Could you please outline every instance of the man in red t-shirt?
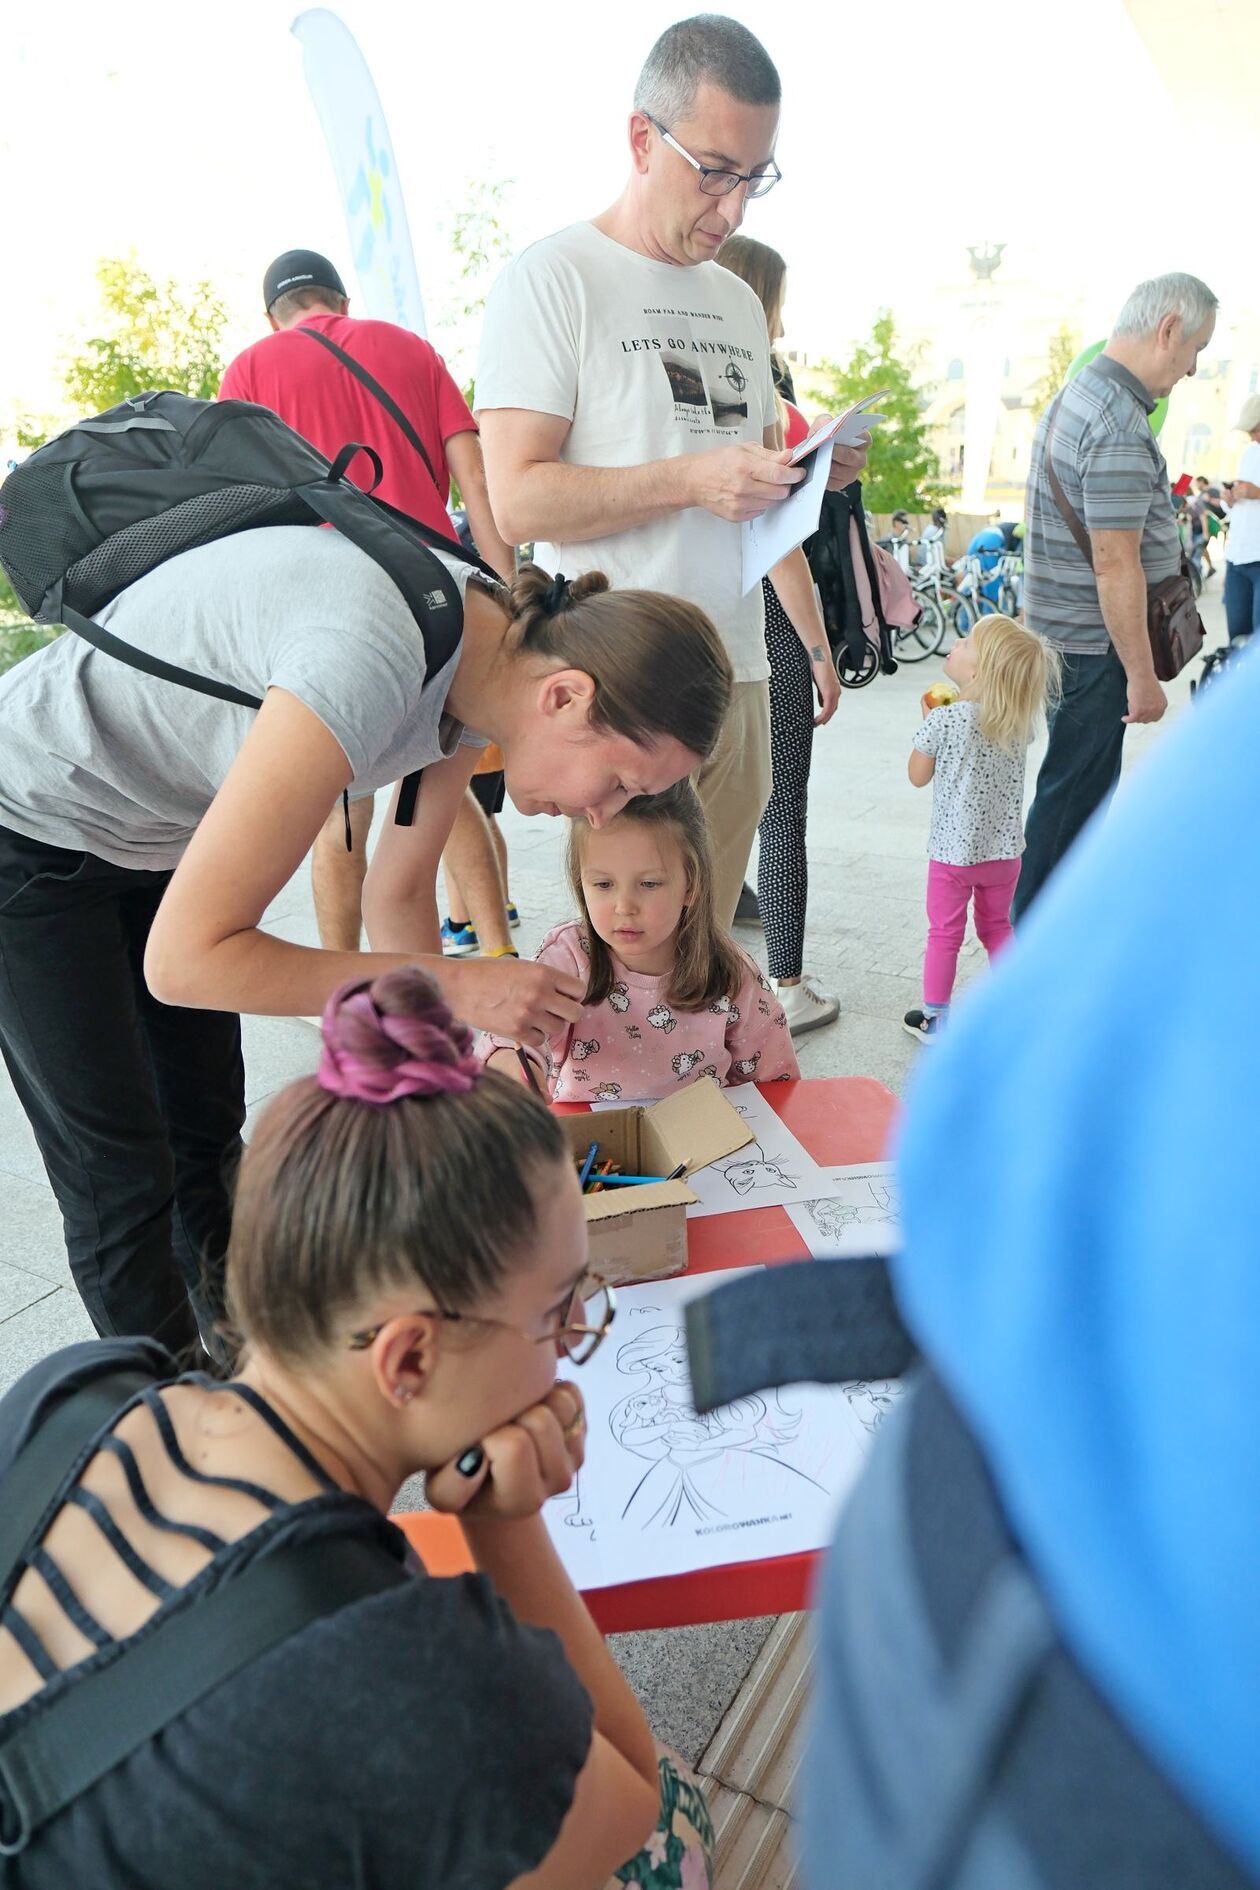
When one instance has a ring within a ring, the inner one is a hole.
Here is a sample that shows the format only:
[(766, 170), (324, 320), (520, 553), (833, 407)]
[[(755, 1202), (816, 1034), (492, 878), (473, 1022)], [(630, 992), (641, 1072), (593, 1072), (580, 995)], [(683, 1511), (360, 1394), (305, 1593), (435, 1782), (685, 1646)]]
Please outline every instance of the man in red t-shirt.
[[(344, 285), (332, 262), (314, 251), (292, 250), (275, 259), (264, 276), (264, 303), (271, 334), (244, 350), (226, 369), (218, 397), (256, 402), (275, 412), (331, 460), (351, 440), (373, 446), (384, 470), (374, 495), (454, 540), (455, 530), (446, 507), (452, 476), (458, 484), (474, 540), (483, 559), (510, 583), (515, 555), (496, 529), (489, 503), (476, 421), (442, 359), (425, 339), (392, 323), (350, 318)], [(374, 797), (350, 802), (352, 850), (347, 851), (341, 809), (334, 810), (314, 849), (312, 877), (320, 940), (325, 949), (356, 950), (360, 944), (362, 887)], [(452, 832), (448, 856), (475, 912), (480, 949), (492, 953), (510, 948), (499, 870), (484, 817), (470, 793)], [(363, 366), (401, 409), (425, 448), (428, 465), (397, 421), (335, 355), (300, 329), (324, 335)], [(350, 466), (347, 477), (366, 488), (374, 471), (362, 454)]]

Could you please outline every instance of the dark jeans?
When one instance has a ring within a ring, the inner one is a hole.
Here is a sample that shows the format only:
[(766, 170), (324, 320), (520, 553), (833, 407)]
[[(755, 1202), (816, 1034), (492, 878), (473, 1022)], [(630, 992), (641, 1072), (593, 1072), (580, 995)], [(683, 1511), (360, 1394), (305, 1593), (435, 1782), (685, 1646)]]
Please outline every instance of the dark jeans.
[(229, 1190), (241, 1148), (245, 1088), (238, 1016), (164, 1006), (151, 997), (143, 977), (144, 944), (171, 873), (118, 868), (88, 853), (53, 848), (0, 828), (0, 1050), (38, 1143), (62, 1215), (72, 1277), (100, 1335), (151, 1334), (177, 1352), (196, 1339), (195, 1305), (203, 1326), (221, 1309), (222, 1271), (230, 1220)]
[(1017, 924), (1092, 816), (1108, 799), (1120, 778), (1128, 683), (1119, 658), (1110, 646), (1105, 654), (1063, 653), (1062, 696), (1050, 720), (1049, 743), (1038, 777), (1034, 801), (1028, 819), (1022, 868), (1011, 917)]
[(1226, 563), (1224, 587), (1224, 599), (1229, 639), (1260, 633), (1260, 560), (1244, 563)]

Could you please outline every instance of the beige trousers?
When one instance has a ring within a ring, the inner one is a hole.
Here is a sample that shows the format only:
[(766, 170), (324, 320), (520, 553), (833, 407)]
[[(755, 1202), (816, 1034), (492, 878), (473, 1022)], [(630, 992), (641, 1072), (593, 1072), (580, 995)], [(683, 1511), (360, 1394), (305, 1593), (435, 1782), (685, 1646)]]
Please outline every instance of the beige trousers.
[(735, 683), (728, 715), (716, 751), (694, 779), (706, 812), (714, 860), (714, 908), (719, 924), (731, 926), (755, 835), (771, 789), (769, 685), (766, 681)]

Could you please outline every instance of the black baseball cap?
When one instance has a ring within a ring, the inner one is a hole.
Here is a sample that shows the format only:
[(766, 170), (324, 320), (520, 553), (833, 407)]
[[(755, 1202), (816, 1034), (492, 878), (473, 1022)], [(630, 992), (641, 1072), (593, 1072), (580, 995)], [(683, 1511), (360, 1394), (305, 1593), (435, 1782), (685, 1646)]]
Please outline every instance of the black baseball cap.
[(264, 309), (268, 311), (280, 296), (294, 289), (312, 286), (323, 287), (344, 298), (347, 293), (339, 273), (329, 260), (317, 252), (305, 249), (293, 249), (282, 254), (273, 261), (266, 270), (263, 283)]

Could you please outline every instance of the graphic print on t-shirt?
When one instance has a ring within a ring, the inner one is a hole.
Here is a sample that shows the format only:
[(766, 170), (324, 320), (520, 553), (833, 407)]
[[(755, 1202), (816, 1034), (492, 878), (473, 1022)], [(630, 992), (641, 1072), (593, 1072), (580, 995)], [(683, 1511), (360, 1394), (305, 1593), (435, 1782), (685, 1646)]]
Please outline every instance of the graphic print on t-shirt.
[[(750, 416), (749, 382), (756, 372), (756, 356), (753, 349), (720, 337), (718, 333), (726, 325), (721, 318), (701, 310), (691, 315), (679, 310), (656, 308), (643, 310), (645, 335), (621, 340), (623, 353), (655, 352), (668, 384), (676, 418), (694, 435), (739, 430)], [(711, 324), (715, 331), (712, 339), (703, 334), (703, 324)]]

